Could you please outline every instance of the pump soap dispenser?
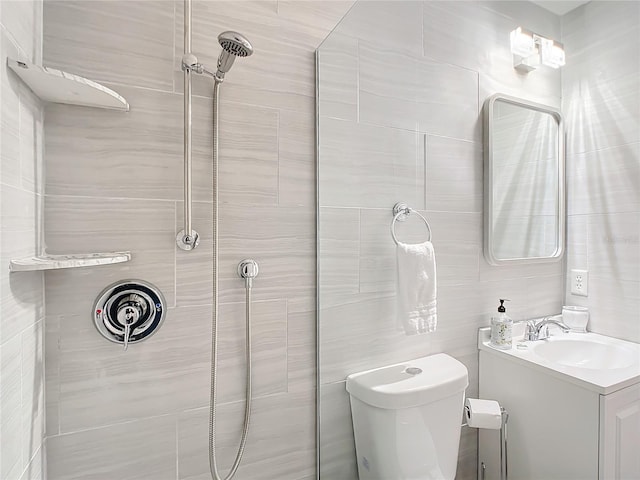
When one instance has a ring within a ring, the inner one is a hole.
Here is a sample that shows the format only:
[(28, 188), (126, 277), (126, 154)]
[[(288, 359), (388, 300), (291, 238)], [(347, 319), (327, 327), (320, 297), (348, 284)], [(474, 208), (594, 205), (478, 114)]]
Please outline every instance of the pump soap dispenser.
[(500, 299), (500, 305), (498, 308), (498, 316), (491, 319), (491, 346), (504, 350), (512, 349), (512, 331), (513, 321), (506, 313), (506, 309), (504, 306), (504, 302), (510, 300), (506, 299)]

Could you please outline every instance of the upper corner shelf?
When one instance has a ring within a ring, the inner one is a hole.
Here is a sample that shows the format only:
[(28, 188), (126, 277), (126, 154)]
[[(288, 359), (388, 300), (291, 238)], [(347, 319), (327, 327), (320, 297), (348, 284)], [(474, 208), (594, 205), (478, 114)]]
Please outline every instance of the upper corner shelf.
[(43, 270), (62, 269), (114, 264), (125, 262), (131, 260), (131, 256), (130, 252), (110, 252), (106, 253), (98, 253), (67, 255), (52, 255), (46, 254), (35, 257), (31, 257), (10, 261), (9, 268), (11, 272), (39, 271)]
[(113, 109), (123, 111), (129, 111), (129, 105), (125, 98), (114, 91), (98, 83), (80, 76), (49, 68), (7, 58), (7, 64), (31, 89), (41, 99), (46, 102), (68, 104), (99, 108)]

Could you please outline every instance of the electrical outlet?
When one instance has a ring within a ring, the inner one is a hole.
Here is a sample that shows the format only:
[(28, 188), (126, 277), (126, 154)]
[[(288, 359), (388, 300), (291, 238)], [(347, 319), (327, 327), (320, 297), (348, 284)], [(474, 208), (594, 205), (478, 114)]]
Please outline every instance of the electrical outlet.
[(588, 270), (571, 270), (571, 294), (579, 296), (588, 296)]

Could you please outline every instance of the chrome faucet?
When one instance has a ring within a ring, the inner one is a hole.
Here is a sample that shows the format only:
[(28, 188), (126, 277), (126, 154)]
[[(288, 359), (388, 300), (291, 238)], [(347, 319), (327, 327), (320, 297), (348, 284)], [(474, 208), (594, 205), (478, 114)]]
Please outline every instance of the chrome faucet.
[(548, 316), (543, 318), (542, 320), (537, 323), (533, 320), (527, 320), (527, 323), (525, 331), (524, 339), (528, 341), (534, 341), (549, 338), (548, 329), (545, 329), (545, 333), (541, 337), (541, 332), (543, 328), (548, 327), (549, 323), (555, 325), (562, 329), (565, 333), (571, 331), (570, 327), (560, 320), (555, 320)]

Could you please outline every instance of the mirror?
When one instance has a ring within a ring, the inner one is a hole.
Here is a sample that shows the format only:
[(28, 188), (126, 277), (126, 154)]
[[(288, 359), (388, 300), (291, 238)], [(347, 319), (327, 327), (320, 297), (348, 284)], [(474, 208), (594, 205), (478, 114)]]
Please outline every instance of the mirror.
[(560, 260), (564, 250), (565, 226), (565, 167), (562, 116), (557, 109), (496, 93), (485, 102), (484, 177), (484, 255), (491, 265), (517, 264)]

